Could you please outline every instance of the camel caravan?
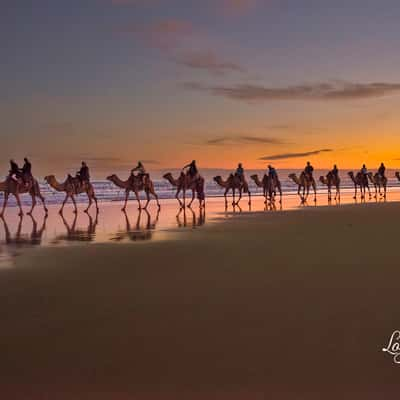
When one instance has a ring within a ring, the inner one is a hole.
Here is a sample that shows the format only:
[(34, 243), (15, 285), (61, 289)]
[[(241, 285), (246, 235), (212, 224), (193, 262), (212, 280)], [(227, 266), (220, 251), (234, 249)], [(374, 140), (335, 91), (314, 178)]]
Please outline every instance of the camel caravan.
[[(31, 197), (31, 208), (27, 214), (31, 215), (37, 203), (37, 198), (41, 201), (45, 214), (48, 213), (44, 197), (41, 193), (39, 184), (32, 174), (32, 165), (26, 157), (22, 169), (14, 160), (10, 160), (10, 171), (4, 182), (0, 182), (0, 191), (4, 193), (4, 199), (0, 217), (4, 215), (10, 195), (15, 197), (19, 211), (19, 215), (23, 216), (20, 195), (28, 193)], [(87, 194), (88, 204), (84, 211), (88, 213), (93, 204), (98, 214), (99, 210), (98, 202), (93, 185), (90, 181), (89, 169), (86, 163), (82, 162), (81, 167), (74, 176), (68, 175), (64, 181), (59, 182), (54, 175), (48, 175), (43, 179), (54, 191), (66, 193), (59, 212), (61, 215), (66, 204), (70, 199), (74, 207), (72, 212), (77, 213), (76, 195)], [(170, 172), (162, 175), (176, 191), (175, 196), (181, 208), (191, 207), (197, 196), (200, 208), (205, 208), (205, 180), (199, 173), (195, 160), (183, 167), (178, 177), (174, 177)], [(130, 192), (134, 193), (139, 209), (147, 209), (153, 197), (159, 210), (160, 203), (152, 180), (140, 161), (132, 170), (127, 180), (120, 179), (115, 173), (105, 178), (118, 188), (125, 191), (125, 197), (122, 211), (126, 210)], [(375, 174), (367, 170), (365, 165), (357, 172), (347, 172), (354, 185), (354, 200), (360, 192), (361, 199), (365, 199), (367, 192), (370, 199), (373, 195), (370, 185), (375, 189), (374, 197), (386, 198), (388, 180), (385, 174), (386, 169), (383, 162)], [(228, 208), (228, 194), (232, 192), (232, 206), (238, 206), (244, 194), (248, 195), (248, 204), (251, 205), (251, 192), (245, 176), (243, 167), (240, 162), (235, 172), (230, 174), (225, 180), (220, 176), (214, 176), (213, 181), (224, 190), (225, 208)], [(268, 169), (262, 178), (257, 175), (250, 176), (256, 187), (261, 188), (265, 199), (265, 204), (273, 205), (278, 194), (280, 205), (282, 201), (282, 187), (276, 170), (272, 165), (268, 165)], [(297, 191), (302, 203), (306, 203), (312, 189), (314, 203), (317, 198), (317, 185), (313, 175), (314, 167), (308, 162), (303, 171), (298, 175), (294, 173), (289, 174), (289, 178), (297, 187)], [(327, 187), (329, 203), (332, 199), (333, 191), (335, 200), (340, 200), (340, 191), (341, 181), (338, 168), (335, 164), (333, 168), (326, 176), (319, 177), (319, 182)], [(140, 200), (140, 192), (144, 192), (147, 201), (143, 207)], [(187, 204), (186, 196), (187, 192), (192, 194)], [(400, 182), (400, 173), (396, 172), (395, 176)]]

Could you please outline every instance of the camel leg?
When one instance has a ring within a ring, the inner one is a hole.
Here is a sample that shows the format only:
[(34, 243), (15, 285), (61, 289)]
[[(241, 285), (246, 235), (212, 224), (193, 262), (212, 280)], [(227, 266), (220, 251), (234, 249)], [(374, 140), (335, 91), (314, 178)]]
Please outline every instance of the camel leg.
[(186, 188), (183, 188), (183, 206), (185, 209), (186, 205)]
[(192, 189), (192, 196), (191, 200), (188, 205), (189, 209), (190, 208), (195, 198), (195, 189)]
[(248, 203), (249, 207), (251, 204), (251, 193), (252, 192), (248, 191), (248, 195), (249, 199)]
[(16, 198), (17, 204), (19, 208), (19, 210), (20, 210), (18, 215), (21, 216), (23, 216), (23, 212), (20, 199), (19, 194), (15, 193), (17, 194), (14, 194), (15, 198)]
[(138, 191), (133, 192), (135, 193), (135, 196), (138, 203), (138, 209), (141, 210), (142, 208), (139, 197), (139, 195)]
[(75, 201), (74, 195), (70, 195), (71, 199), (73, 203), (74, 207), (73, 213), (76, 214), (77, 214), (78, 210), (77, 209), (76, 199)]
[(234, 206), (236, 205), (235, 198), (235, 190), (236, 189), (232, 188), (232, 194), (233, 192), (232, 197), (233, 195), (232, 200), (232, 205)]
[(316, 184), (314, 183), (313, 183), (312, 187), (313, 185), (314, 197), (314, 202), (318, 201), (317, 200), (317, 193)]
[(33, 210), (36, 205), (36, 198), (35, 194), (31, 194), (32, 204), (30, 211), (29, 210), (27, 214), (29, 215), (32, 215)]
[(239, 189), (239, 197), (237, 202), (236, 203), (238, 206), (242, 197), (242, 189)]
[(180, 207), (183, 207), (183, 205), (179, 197), (179, 194), (181, 190), (182, 189), (178, 188), (176, 193), (175, 198), (178, 200)]
[(93, 201), (95, 202), (96, 210), (96, 215), (97, 215), (99, 211), (98, 202), (96, 195), (93, 193)]
[(226, 189), (224, 193), (225, 205), (225, 209), (229, 208), (228, 207), (227, 192), (228, 194), (229, 189)]
[(88, 202), (89, 202), (87, 208), (83, 211), (87, 213), (89, 210), (93, 202), (92, 198), (92, 194), (89, 192), (87, 192)]
[(44, 196), (40, 194), (39, 195), (38, 193), (37, 198), (38, 196), (41, 201), (45, 212), (45, 215), (49, 214), (48, 213), (48, 209), (46, 205)]
[(64, 207), (69, 197), (69, 194), (67, 193), (65, 198), (59, 211), (59, 214), (62, 215)]
[(128, 188), (125, 192), (125, 198), (123, 208), (122, 207), (121, 211), (125, 212), (126, 210), (128, 199), (129, 198), (129, 194), (130, 190)]
[(152, 190), (151, 193), (155, 198), (157, 205), (160, 210), (161, 207), (159, 201), (158, 195), (156, 194), (154, 190)]
[(148, 205), (150, 201), (150, 197), (148, 189), (146, 192), (145, 190), (146, 197), (147, 199), (146, 203), (144, 207), (145, 210), (147, 210)]
[(8, 202), (9, 195), (6, 191), (4, 194), (4, 198), (2, 210), (0, 214), (1, 217), (3, 217), (6, 207), (6, 206)]
[(371, 193), (369, 185), (367, 183), (368, 194), (369, 192), (369, 198), (371, 199), (372, 196)]

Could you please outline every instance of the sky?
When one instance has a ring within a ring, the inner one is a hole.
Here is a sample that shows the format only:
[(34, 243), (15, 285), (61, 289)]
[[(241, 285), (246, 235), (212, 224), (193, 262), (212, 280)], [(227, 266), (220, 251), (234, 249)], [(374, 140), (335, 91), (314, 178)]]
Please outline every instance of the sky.
[(302, 168), (308, 159), (318, 168), (329, 168), (335, 162), (342, 168), (359, 168), (364, 161), (373, 170), (383, 160), (388, 167), (400, 168), (400, 54), (398, 50), (400, 38), (400, 1), (389, 0), (148, 0), (2, 0), (0, 22), (1, 73), (0, 78), (0, 168), (7, 174), (9, 158), (31, 157), (36, 174), (64, 174), (78, 168), (81, 160), (87, 160), (94, 176), (128, 170), (141, 159), (149, 170), (178, 168), (195, 158), (200, 168), (235, 168), (239, 161), (247, 168), (264, 168), (270, 162), (278, 168)]

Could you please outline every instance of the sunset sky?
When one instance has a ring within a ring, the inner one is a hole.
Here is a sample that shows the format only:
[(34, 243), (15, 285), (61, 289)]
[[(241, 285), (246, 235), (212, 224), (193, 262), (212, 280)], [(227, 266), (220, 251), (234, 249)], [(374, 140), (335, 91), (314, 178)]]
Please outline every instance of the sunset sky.
[(202, 168), (234, 168), (239, 160), (248, 168), (263, 168), (270, 161), (279, 168), (300, 168), (310, 159), (316, 167), (327, 168), (335, 161), (341, 168), (359, 168), (363, 161), (371, 168), (377, 168), (381, 160), (389, 167), (400, 168), (400, 2), (395, 0), (48, 0), (2, 0), (0, 20), (1, 72), (0, 129), (2, 141), (0, 148), (2, 175), (6, 174), (10, 157), (20, 160), (26, 155), (33, 159), (36, 173), (62, 173), (79, 166), (81, 159), (87, 160), (95, 175), (130, 169), (139, 158), (151, 169), (178, 168), (194, 158)]

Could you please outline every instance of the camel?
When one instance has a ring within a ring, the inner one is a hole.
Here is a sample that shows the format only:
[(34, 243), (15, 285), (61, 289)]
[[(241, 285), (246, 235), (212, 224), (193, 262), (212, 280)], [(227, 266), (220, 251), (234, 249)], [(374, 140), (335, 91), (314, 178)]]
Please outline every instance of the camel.
[(10, 177), (7, 177), (5, 181), (0, 183), (0, 192), (4, 192), (4, 198), (3, 207), (0, 216), (3, 216), (8, 202), (9, 196), (11, 194), (15, 197), (19, 208), (19, 216), (23, 216), (23, 212), (20, 199), (20, 194), (29, 193), (32, 199), (32, 205), (30, 211), (26, 214), (31, 215), (36, 205), (36, 196), (40, 199), (43, 205), (44, 210), (47, 215), (48, 211), (45, 202), (45, 200), (41, 193), (39, 184), (37, 180), (32, 179), (30, 184), (26, 185), (17, 181)]
[[(373, 197), (377, 198), (378, 192), (379, 190), (379, 195), (384, 197), (385, 198), (386, 198), (387, 188), (387, 178), (384, 176), (382, 176), (378, 173), (374, 174), (371, 172), (367, 173), (369, 179), (374, 186), (375, 190), (375, 196)], [(382, 187), (383, 189), (383, 194), (381, 191)]]
[(44, 178), (47, 183), (54, 189), (59, 192), (65, 192), (66, 196), (59, 211), (60, 214), (62, 214), (65, 204), (70, 197), (74, 206), (74, 213), (77, 213), (77, 207), (75, 197), (75, 195), (82, 193), (86, 193), (89, 201), (88, 207), (83, 211), (87, 213), (94, 200), (96, 207), (96, 212), (100, 211), (99, 210), (97, 200), (94, 190), (93, 185), (89, 182), (81, 183), (78, 178), (66, 179), (63, 184), (58, 182), (54, 175), (49, 175)]
[(280, 195), (280, 204), (282, 201), (282, 193), (281, 184), (278, 178), (272, 182), (268, 175), (266, 174), (265, 173), (262, 181), (260, 181), (257, 174), (255, 174), (250, 177), (255, 183), (258, 187), (263, 188), (263, 194), (265, 198), (265, 204), (267, 203), (268, 199), (269, 198), (271, 202), (273, 202), (276, 195), (276, 190), (278, 190)]
[[(307, 198), (309, 194), (310, 187), (312, 187), (314, 192), (314, 202), (316, 202), (316, 183), (313, 177), (311, 181), (307, 176), (304, 171), (300, 174), (300, 178), (294, 173), (289, 174), (289, 178), (296, 184), (298, 185), (298, 194), (303, 202), (306, 202)], [(303, 189), (302, 194), (301, 196), (301, 189)]]
[(161, 208), (158, 197), (154, 189), (154, 185), (152, 181), (149, 177), (146, 177), (144, 183), (142, 178), (134, 175), (132, 175), (125, 181), (122, 180), (115, 174), (112, 175), (105, 178), (110, 181), (120, 188), (125, 190), (125, 201), (123, 206), (122, 211), (126, 210), (129, 194), (131, 191), (135, 193), (136, 199), (138, 203), (138, 210), (142, 209), (141, 203), (139, 197), (139, 192), (144, 191), (146, 195), (147, 201), (144, 207), (146, 210), (150, 201), (150, 193), (154, 196), (157, 203), (158, 208)]
[(364, 177), (362, 173), (358, 172), (356, 176), (351, 170), (348, 174), (352, 181), (353, 181), (355, 188), (355, 194), (353, 198), (356, 199), (357, 197), (357, 189), (359, 186), (361, 195), (361, 199), (365, 198), (366, 187), (368, 190), (369, 194), (369, 198), (371, 198), (370, 187), (369, 189), (368, 179)]
[[(232, 174), (231, 173), (225, 182), (220, 175), (213, 178), (213, 179), (217, 184), (225, 189), (224, 195), (226, 208), (228, 203), (227, 200), (227, 193), (232, 189), (232, 195), (233, 199), (232, 206), (238, 205), (242, 197), (242, 193), (248, 193), (249, 200), (247, 204), (251, 205), (251, 193), (249, 189), (248, 185), (246, 181), (242, 181), (239, 177)], [(235, 202), (235, 193), (237, 189), (239, 192), (239, 197), (237, 202)]]
[(340, 199), (340, 177), (338, 176), (336, 177), (333, 173), (329, 172), (326, 176), (321, 176), (320, 178), (320, 182), (328, 187), (328, 200), (330, 201), (332, 197), (332, 187), (336, 187), (336, 193), (334, 198), (335, 200)]
[[(163, 178), (167, 180), (172, 186), (177, 188), (177, 191), (175, 197), (178, 201), (181, 207), (185, 207), (186, 190), (192, 190), (192, 198), (188, 205), (189, 208), (193, 202), (195, 198), (195, 194), (197, 193), (197, 197), (199, 201), (200, 208), (205, 206), (205, 199), (204, 186), (205, 182), (203, 177), (200, 177), (194, 180), (189, 176), (182, 171), (180, 175), (176, 180), (171, 173), (167, 173), (163, 175)], [(179, 195), (182, 190), (183, 200), (180, 200)]]

